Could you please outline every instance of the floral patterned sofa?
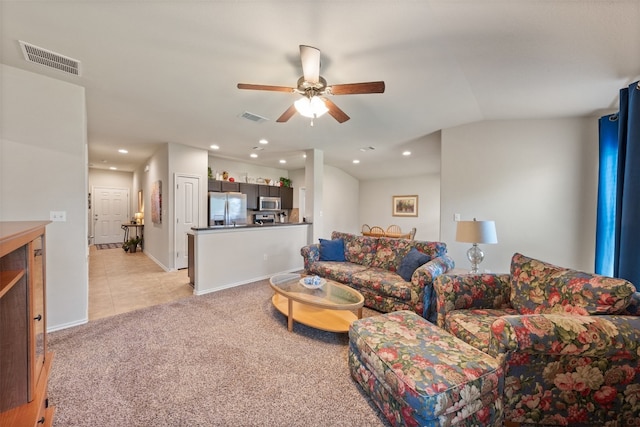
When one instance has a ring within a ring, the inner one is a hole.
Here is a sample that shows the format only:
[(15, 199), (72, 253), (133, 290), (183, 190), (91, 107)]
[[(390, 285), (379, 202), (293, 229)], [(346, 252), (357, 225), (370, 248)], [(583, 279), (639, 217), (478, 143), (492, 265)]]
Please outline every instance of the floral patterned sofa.
[[(304, 261), (304, 268), (307, 273), (321, 276), (350, 286), (362, 293), (365, 299), (365, 306), (384, 312), (399, 310), (411, 310), (434, 322), (436, 318), (435, 301), (432, 284), (434, 279), (454, 267), (454, 261), (446, 254), (446, 243), (379, 237), (372, 237), (334, 231), (331, 236), (332, 240), (340, 239), (344, 240), (344, 261), (320, 261), (320, 244), (314, 244), (300, 248)], [(410, 276), (411, 281), (405, 281), (397, 272), (413, 247), (428, 261), (416, 269)]]
[(515, 422), (550, 425), (569, 425), (614, 426), (640, 425), (640, 295), (629, 281), (595, 275), (559, 267), (516, 253), (512, 258), (510, 274), (447, 275), (438, 277), (434, 283), (437, 300), (437, 325), (499, 361), (504, 370), (504, 420)]

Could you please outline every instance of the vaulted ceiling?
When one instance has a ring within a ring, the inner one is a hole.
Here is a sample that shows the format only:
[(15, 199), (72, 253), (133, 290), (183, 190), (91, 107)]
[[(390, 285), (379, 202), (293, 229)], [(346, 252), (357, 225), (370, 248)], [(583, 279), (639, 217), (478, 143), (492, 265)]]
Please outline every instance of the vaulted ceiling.
[[(132, 170), (166, 141), (210, 150), (215, 155), (288, 170), (303, 167), (302, 151), (313, 148), (324, 150), (325, 162), (361, 179), (418, 175), (439, 171), (439, 130), (475, 121), (508, 119), (595, 116), (616, 109), (618, 89), (640, 78), (640, 1), (425, 0), (375, 1), (250, 0), (220, 1), (50, 1), (1, 1), (1, 63), (86, 87), (88, 122), (89, 160), (93, 167)], [(321, 50), (321, 74), (331, 85), (382, 80), (387, 84), (384, 94), (342, 95), (331, 98), (351, 119), (341, 124), (328, 115), (313, 121), (295, 114), (286, 124), (275, 121), (300, 96), (287, 93), (237, 90), (237, 82), (295, 87), (302, 73), (298, 45), (313, 45)], [(79, 77), (25, 61), (19, 45), (20, 40), (80, 61)], [(254, 160), (249, 157), (263, 137), (269, 142)], [(242, 117), (245, 112), (267, 119), (259, 123)], [(120, 147), (130, 151), (126, 156), (116, 152)], [(221, 147), (215, 152), (209, 148), (213, 143)]]

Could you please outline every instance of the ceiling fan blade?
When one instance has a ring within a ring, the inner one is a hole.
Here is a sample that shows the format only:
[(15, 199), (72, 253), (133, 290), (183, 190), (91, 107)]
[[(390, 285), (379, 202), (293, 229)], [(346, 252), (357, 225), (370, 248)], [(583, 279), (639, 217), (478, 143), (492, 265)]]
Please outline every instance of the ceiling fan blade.
[(268, 91), (272, 91), (292, 93), (295, 92), (295, 89), (290, 87), (280, 86), (263, 85), (253, 84), (238, 83), (237, 86), (238, 89), (259, 90)]
[(334, 103), (330, 99), (322, 98), (325, 104), (328, 109), (328, 114), (329, 114), (340, 123), (342, 123), (350, 119), (350, 117)]
[(295, 107), (295, 105), (291, 105), (276, 121), (276, 122), (281, 123), (287, 122), (296, 112), (297, 111)]
[(332, 85), (330, 88), (330, 93), (334, 95), (362, 94), (375, 93), (384, 93), (385, 89), (385, 85), (384, 81), (374, 81), (376, 82), (354, 83), (350, 84), (346, 84)]
[(320, 50), (316, 48), (309, 46), (304, 45), (300, 45), (300, 55), (302, 66), (303, 72), (303, 76), (305, 81), (311, 83), (319, 83), (320, 61)]

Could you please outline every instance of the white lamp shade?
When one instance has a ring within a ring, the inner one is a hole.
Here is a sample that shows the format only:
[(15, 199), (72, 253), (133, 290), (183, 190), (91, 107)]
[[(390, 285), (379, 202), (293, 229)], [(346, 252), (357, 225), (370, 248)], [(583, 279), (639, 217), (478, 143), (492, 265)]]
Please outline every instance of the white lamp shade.
[(460, 242), (473, 243), (494, 244), (497, 243), (497, 235), (494, 221), (477, 221), (457, 221), (456, 241)]

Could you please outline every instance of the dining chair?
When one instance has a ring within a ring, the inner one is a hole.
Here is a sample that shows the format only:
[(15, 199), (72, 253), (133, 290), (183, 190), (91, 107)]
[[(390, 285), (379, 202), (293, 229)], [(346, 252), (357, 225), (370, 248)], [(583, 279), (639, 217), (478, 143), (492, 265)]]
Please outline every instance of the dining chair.
[(385, 236), (385, 232), (383, 228), (378, 226), (373, 226), (372, 228), (371, 226), (370, 234), (373, 236)]
[(410, 240), (414, 240), (416, 231), (416, 227), (414, 227), (410, 230), (409, 237), (410, 235)]
[(395, 234), (399, 235), (402, 234), (400, 226), (396, 225), (391, 225), (387, 228), (386, 233), (387, 234)]
[(370, 226), (366, 224), (363, 224), (362, 229), (363, 230), (361, 230), (363, 234), (365, 233), (369, 233), (371, 230)]

